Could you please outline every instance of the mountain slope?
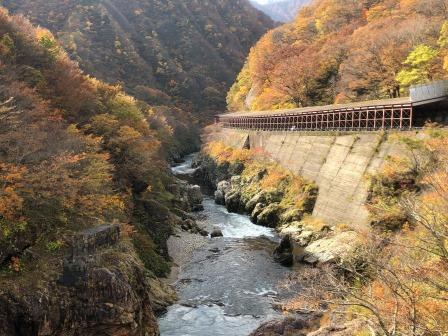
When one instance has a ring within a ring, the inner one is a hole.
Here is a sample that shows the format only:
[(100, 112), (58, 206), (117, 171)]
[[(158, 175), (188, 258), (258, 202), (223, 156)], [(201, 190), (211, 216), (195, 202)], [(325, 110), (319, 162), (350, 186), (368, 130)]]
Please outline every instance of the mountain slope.
[(247, 62), (228, 96), (228, 105), (231, 110), (246, 109), (258, 109), (289, 108), (373, 99), (393, 98), (406, 93), (410, 85), (447, 77), (445, 58), (447, 54), (448, 17), (446, 0), (411, 0), (364, 0), (360, 1), (330, 0), (314, 0), (311, 4), (301, 10), (295, 20), (267, 33), (251, 51)]
[(297, 14), (298, 10), (309, 3), (312, 0), (290, 0), (270, 1), (266, 3), (260, 4), (256, 0), (252, 0), (252, 4), (257, 8), (269, 16), (275, 21), (280, 22), (289, 22), (293, 20)]
[(187, 134), (178, 130), (190, 130), (190, 115), (177, 108), (151, 106), (124, 93), (119, 86), (112, 86), (84, 74), (68, 56), (48, 30), (34, 27), (22, 16), (10, 16), (4, 8), (0, 8), (0, 315), (0, 335), (158, 335), (155, 313), (172, 302), (174, 293), (157, 279), (169, 273), (170, 265), (167, 257), (166, 240), (175, 226), (183, 222), (173, 211), (190, 211), (192, 206), (187, 199), (187, 186), (179, 182), (170, 174), (164, 154), (180, 141), (188, 145), (194, 144)]
[(70, 54), (71, 58), (79, 62), (82, 69), (96, 77), (111, 83), (122, 82), (128, 92), (146, 100), (151, 103), (158, 100), (172, 100), (179, 106), (197, 110), (205, 115), (224, 108), (224, 93), (241, 67), (248, 50), (272, 25), (272, 21), (252, 7), (247, 0), (234, 0), (226, 1), (216, 0), (204, 2), (197, 0), (186, 2), (182, 0), (151, 1), (135, 0), (102, 0), (98, 1), (70, 0), (62, 2), (58, 0), (1, 0), (0, 2), (13, 13), (22, 13), (34, 23), (51, 30), (57, 37)]

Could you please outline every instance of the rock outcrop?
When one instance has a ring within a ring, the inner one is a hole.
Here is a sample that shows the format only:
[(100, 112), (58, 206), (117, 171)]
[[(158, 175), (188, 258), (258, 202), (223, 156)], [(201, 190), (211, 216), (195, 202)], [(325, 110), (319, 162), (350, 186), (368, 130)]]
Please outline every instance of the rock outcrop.
[(302, 336), (309, 335), (309, 331), (312, 330), (317, 329), (316, 326), (318, 322), (321, 317), (319, 314), (303, 314), (305, 315), (291, 316), (287, 317), (283, 319), (279, 319), (267, 322), (263, 324), (252, 333), (251, 332), (250, 336), (289, 336), (287, 335)]
[(223, 234), (221, 229), (217, 228), (215, 228), (211, 233), (211, 238), (214, 238), (223, 237)]
[(302, 260), (308, 263), (314, 264), (315, 263), (323, 263), (336, 261), (340, 259), (343, 259), (353, 253), (360, 244), (359, 235), (353, 231), (348, 231), (346, 232), (342, 232), (329, 237), (323, 238), (310, 243), (304, 250), (304, 254)]
[(203, 195), (201, 189), (199, 185), (192, 185), (185, 181), (176, 178), (176, 182), (168, 186), (166, 190), (174, 195), (177, 208), (186, 211), (199, 211), (203, 209), (202, 203), (203, 201)]
[(282, 239), (278, 247), (275, 249), (274, 254), (274, 259), (281, 264), (288, 267), (288, 266), (292, 266), (294, 263), (294, 256), (293, 251), (294, 247), (292, 241), (291, 243), (291, 238), (288, 234), (282, 238)]
[(118, 226), (106, 225), (89, 229), (80, 233), (73, 238), (72, 248), (65, 251), (65, 259), (53, 258), (42, 260), (36, 259), (36, 269), (22, 271), (29, 273), (17, 278), (15, 283), (5, 282), (0, 290), (0, 335), (79, 335), (92, 336), (101, 334), (113, 336), (120, 335), (142, 336), (158, 335), (158, 329), (154, 313), (150, 282), (142, 265), (129, 242), (121, 240)]

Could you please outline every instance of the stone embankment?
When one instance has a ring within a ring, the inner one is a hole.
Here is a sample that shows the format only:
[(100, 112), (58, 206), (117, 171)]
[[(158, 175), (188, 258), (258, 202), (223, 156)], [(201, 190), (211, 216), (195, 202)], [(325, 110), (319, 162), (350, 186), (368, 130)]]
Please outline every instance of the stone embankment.
[(265, 154), (283, 166), (298, 175), (315, 182), (319, 189), (319, 193), (313, 212), (313, 216), (333, 225), (342, 223), (356, 226), (368, 224), (369, 220), (368, 212), (364, 205), (368, 195), (368, 182), (365, 176), (378, 170), (384, 163), (388, 156), (399, 154), (403, 149), (396, 144), (388, 141), (384, 133), (335, 134), (315, 135), (286, 132), (253, 132), (230, 129), (224, 129), (216, 127), (205, 136), (205, 142), (220, 141), (231, 147), (238, 148), (249, 148), (262, 150)]
[[(302, 206), (296, 207), (294, 202), (285, 202), (287, 186), (263, 190), (260, 186), (260, 182), (268, 172), (261, 166), (258, 171), (252, 171), (249, 175), (243, 172), (245, 168), (238, 163), (232, 164), (223, 163), (219, 164), (206, 154), (201, 154), (195, 163), (198, 167), (195, 173), (197, 178), (201, 178), (207, 180), (209, 184), (215, 186), (215, 202), (225, 206), (229, 212), (242, 213), (248, 214), (252, 222), (256, 224), (277, 229), (280, 234), (282, 241), (274, 253), (274, 258), (283, 265), (290, 266), (297, 262), (316, 263), (334, 261), (342, 258), (353, 250), (356, 246), (357, 234), (353, 231), (340, 232), (336, 227), (314, 219), (312, 215), (319, 192), (315, 185), (309, 184), (303, 187)], [(237, 172), (243, 175), (233, 175)]]
[(241, 197), (241, 179), (239, 175), (243, 168), (237, 165), (217, 164), (209, 157), (203, 157), (198, 173), (217, 189), (215, 196), (218, 203), (225, 204), (230, 211), (247, 212), (256, 223), (277, 228), (284, 240), (289, 240), (291, 245), (284, 241), (278, 250), (278, 258), (288, 264), (290, 259), (288, 253), (293, 253), (296, 260), (312, 263), (339, 261), (350, 255), (359, 245), (360, 239), (356, 232), (369, 227), (370, 221), (368, 210), (365, 205), (369, 194), (369, 174), (374, 174), (386, 163), (389, 156), (403, 155), (404, 150), (403, 146), (393, 141), (389, 141), (386, 133), (333, 134), (329, 133), (320, 135), (282, 132), (254, 132), (220, 128), (213, 125), (204, 137), (206, 143), (220, 142), (234, 149), (254, 149), (295, 174), (315, 183), (318, 192), (311, 208), (301, 213), (284, 211), (279, 217), (278, 206), (279, 199), (262, 193), (257, 194), (251, 199)]

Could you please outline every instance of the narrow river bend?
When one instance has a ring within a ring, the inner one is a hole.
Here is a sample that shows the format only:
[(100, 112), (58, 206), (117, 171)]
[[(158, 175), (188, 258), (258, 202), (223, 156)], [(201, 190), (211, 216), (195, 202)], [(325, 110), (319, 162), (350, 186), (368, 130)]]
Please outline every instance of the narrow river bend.
[[(186, 262), (180, 265), (180, 269), (174, 286), (178, 292), (179, 302), (169, 308), (167, 313), (159, 319), (161, 336), (247, 336), (265, 321), (281, 316), (273, 308), (273, 304), (282, 294), (280, 283), (287, 275), (289, 270), (274, 262), (272, 257), (272, 253), (279, 239), (273, 230), (252, 224), (247, 216), (228, 213), (225, 207), (216, 205), (211, 197), (204, 197), (204, 211), (199, 214), (198, 224), (210, 232), (218, 226), (223, 232), (224, 238), (206, 238), (201, 246), (194, 250)], [(188, 156), (186, 162), (172, 169), (175, 174), (192, 174), (191, 164), (192, 156)]]

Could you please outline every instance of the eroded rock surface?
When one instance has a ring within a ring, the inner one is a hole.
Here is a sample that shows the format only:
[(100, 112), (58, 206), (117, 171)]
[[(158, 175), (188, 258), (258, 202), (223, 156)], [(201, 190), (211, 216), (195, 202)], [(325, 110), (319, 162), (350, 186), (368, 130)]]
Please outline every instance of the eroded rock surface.
[[(73, 247), (66, 255), (66, 259), (36, 260), (38, 267), (17, 279), (16, 283), (8, 282), (0, 289), (0, 335), (81, 335), (85, 336), (104, 335), (114, 336), (118, 335), (143, 336), (158, 335), (158, 329), (154, 313), (150, 282), (141, 263), (135, 254), (129, 242), (120, 240), (118, 226), (106, 225), (84, 231), (74, 237)], [(57, 263), (44, 272), (39, 268), (50, 262)]]
[(342, 232), (330, 237), (317, 240), (307, 246), (304, 251), (303, 261), (310, 263), (322, 263), (335, 261), (341, 259), (343, 259), (352, 253), (360, 244), (359, 235), (353, 231), (349, 231), (345, 232)]

